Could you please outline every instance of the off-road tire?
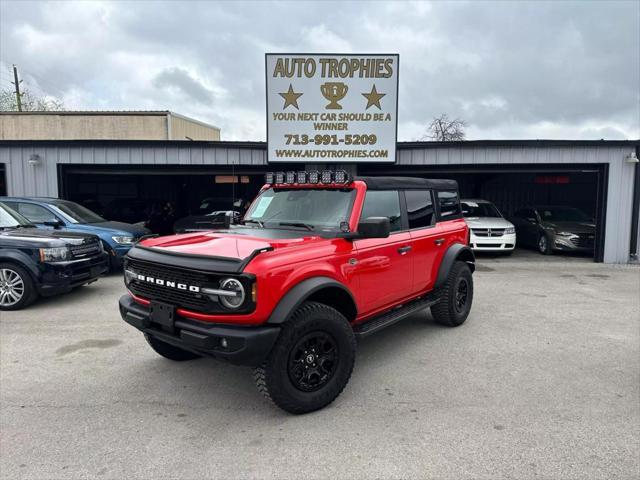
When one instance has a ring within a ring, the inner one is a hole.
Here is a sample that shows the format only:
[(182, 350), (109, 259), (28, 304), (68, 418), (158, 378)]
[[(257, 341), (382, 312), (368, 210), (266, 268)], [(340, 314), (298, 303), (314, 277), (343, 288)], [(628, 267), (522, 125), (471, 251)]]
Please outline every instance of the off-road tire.
[(21, 266), (14, 263), (0, 263), (0, 271), (4, 270), (13, 272), (19, 276), (23, 286), (22, 295), (19, 301), (11, 305), (0, 305), (0, 311), (4, 311), (19, 310), (26, 307), (35, 301), (38, 296), (38, 293), (31, 275)]
[[(539, 235), (537, 243), (537, 248), (538, 252), (544, 255), (552, 255), (553, 251), (549, 237), (544, 233)], [(543, 245), (544, 242), (544, 247)]]
[[(473, 297), (473, 278), (469, 267), (465, 262), (459, 261), (455, 261), (445, 283), (440, 289), (440, 301), (430, 308), (432, 315), (436, 321), (446, 326), (455, 327), (462, 325), (467, 318), (471, 308)], [(466, 298), (463, 309), (457, 305), (459, 289), (461, 282), (466, 282)]]
[[(333, 308), (321, 303), (305, 301), (283, 326), (280, 334), (266, 361), (261, 366), (254, 368), (254, 378), (258, 390), (278, 407), (290, 413), (299, 414), (311, 412), (327, 406), (339, 396), (349, 381), (355, 362), (356, 342), (352, 328), (344, 316)], [(299, 348), (300, 342), (314, 335), (328, 335), (336, 348), (334, 369), (332, 374), (324, 384), (313, 391), (304, 391), (294, 383), (294, 374), (290, 368), (291, 362)]]
[(181, 349), (177, 347), (162, 341), (148, 334), (143, 334), (147, 342), (156, 353), (165, 358), (175, 361), (185, 361), (200, 358), (201, 356), (195, 353)]

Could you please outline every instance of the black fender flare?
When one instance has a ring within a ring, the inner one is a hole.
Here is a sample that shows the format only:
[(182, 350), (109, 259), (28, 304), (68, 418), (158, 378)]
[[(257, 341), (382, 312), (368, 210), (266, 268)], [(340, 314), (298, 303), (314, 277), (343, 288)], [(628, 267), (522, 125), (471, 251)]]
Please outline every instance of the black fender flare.
[(34, 260), (30, 256), (23, 252), (19, 250), (15, 250), (11, 249), (8, 250), (2, 249), (2, 253), (0, 256), (0, 263), (7, 261), (8, 262), (17, 264), (29, 272), (33, 279), (37, 281), (40, 277), (40, 273)]
[(456, 260), (462, 260), (468, 264), (472, 273), (475, 271), (475, 256), (470, 248), (466, 245), (455, 243), (449, 247), (444, 256), (440, 265), (434, 288), (438, 288), (444, 284)]
[(280, 300), (272, 312), (266, 324), (282, 324), (295, 312), (302, 303), (315, 293), (326, 288), (337, 288), (345, 292), (351, 299), (355, 307), (355, 300), (349, 289), (339, 282), (329, 277), (319, 276), (304, 280), (292, 287)]

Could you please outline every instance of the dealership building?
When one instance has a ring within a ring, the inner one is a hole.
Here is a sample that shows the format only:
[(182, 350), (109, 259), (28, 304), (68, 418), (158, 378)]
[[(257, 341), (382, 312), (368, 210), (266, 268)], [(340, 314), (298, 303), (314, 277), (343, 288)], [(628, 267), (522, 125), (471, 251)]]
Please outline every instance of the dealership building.
[[(596, 229), (594, 260), (609, 263), (626, 263), (637, 260), (639, 236), (640, 172), (638, 165), (640, 141), (614, 141), (504, 140), (500, 141), (427, 142), (398, 142), (396, 163), (362, 163), (338, 166), (355, 174), (455, 178), (459, 183), (462, 197), (487, 199), (494, 202), (507, 217), (526, 205), (560, 205), (580, 208), (595, 219)], [(264, 172), (278, 170), (323, 169), (327, 164), (268, 164), (266, 144), (261, 142), (105, 139), (79, 140), (0, 140), (0, 195), (60, 197), (76, 201), (101, 212), (105, 205), (118, 205), (122, 208), (133, 208), (134, 203), (159, 201), (172, 203), (180, 214), (186, 215), (206, 200), (229, 210), (235, 200), (252, 200), (262, 184)]]

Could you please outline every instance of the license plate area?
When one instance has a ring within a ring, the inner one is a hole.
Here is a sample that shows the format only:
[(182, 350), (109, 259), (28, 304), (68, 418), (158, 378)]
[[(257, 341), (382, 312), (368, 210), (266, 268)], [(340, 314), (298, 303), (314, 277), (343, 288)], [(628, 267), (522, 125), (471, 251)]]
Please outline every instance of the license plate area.
[(158, 324), (169, 329), (173, 329), (174, 325), (175, 312), (175, 308), (173, 305), (155, 301), (151, 301), (149, 309), (150, 315), (150, 321), (154, 323)]
[(100, 274), (102, 269), (103, 268), (99, 266), (95, 266), (90, 268), (90, 277), (93, 278), (98, 277)]

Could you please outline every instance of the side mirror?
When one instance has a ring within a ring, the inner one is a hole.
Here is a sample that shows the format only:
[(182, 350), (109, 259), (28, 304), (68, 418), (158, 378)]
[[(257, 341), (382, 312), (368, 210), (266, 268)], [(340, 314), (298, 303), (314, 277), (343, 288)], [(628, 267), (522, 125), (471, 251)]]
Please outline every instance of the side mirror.
[(62, 227), (62, 222), (61, 222), (57, 220), (49, 220), (51, 221), (47, 221), (43, 222), (43, 225), (47, 226), (52, 227), (55, 229), (58, 229)]
[(387, 238), (390, 234), (390, 222), (388, 217), (369, 217), (362, 220), (358, 223), (357, 234), (358, 238)]

